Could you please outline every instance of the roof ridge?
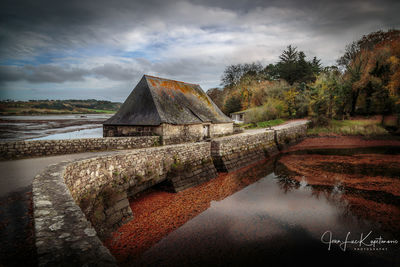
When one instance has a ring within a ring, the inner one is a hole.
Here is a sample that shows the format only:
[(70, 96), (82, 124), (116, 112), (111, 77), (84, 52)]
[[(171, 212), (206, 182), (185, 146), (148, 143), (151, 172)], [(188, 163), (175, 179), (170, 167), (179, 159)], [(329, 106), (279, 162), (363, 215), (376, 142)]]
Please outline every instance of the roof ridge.
[[(156, 108), (156, 113), (157, 111), (158, 116), (160, 119), (161, 123), (165, 123), (166, 122), (164, 117), (160, 114), (160, 106), (158, 102), (155, 98), (153, 92), (154, 91), (150, 89), (151, 87), (151, 86), (148, 82), (147, 78), (145, 78), (149, 75), (143, 75), (143, 76), (145, 79), (146, 85), (147, 83), (147, 88), (152, 98), (154, 104)], [(153, 77), (152, 75), (151, 77)]]
[(160, 79), (169, 81), (181, 83), (191, 85), (195, 85), (199, 86), (199, 84), (185, 82), (171, 79), (164, 78), (150, 75), (144, 74), (145, 77), (148, 77)]

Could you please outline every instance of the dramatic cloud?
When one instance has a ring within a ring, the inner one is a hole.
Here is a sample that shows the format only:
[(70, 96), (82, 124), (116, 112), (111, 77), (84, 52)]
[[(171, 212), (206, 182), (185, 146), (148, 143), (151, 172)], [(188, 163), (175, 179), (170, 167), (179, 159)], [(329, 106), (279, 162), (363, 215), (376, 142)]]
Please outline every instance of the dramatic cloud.
[[(97, 1), (3, 0), (0, 6), (0, 97), (27, 99), (26, 92), (41, 85), (49, 90), (32, 90), (28, 98), (43, 98), (43, 93), (53, 98), (64, 97), (71, 91), (70, 98), (76, 97), (73, 92), (78, 89), (95, 98), (103, 97), (121, 101), (114, 93), (108, 93), (104, 86), (126, 90), (127, 95), (137, 80), (145, 73), (198, 83), (205, 89), (217, 86), (225, 66), (229, 64), (258, 61), (264, 64), (275, 62), (279, 54), (287, 45), (292, 44), (305, 52), (307, 56), (321, 58), (325, 65), (333, 64), (343, 51), (345, 45), (372, 31), (400, 27), (400, 1), (360, 1), (246, 1), (215, 0), (203, 1), (171, 1), (155, 0), (137, 1), (127, 0), (113, 1), (103, 0)], [(55, 85), (50, 88), (49, 83)]]
[(4, 81), (18, 81), (23, 80), (34, 83), (63, 83), (67, 81), (84, 81), (83, 77), (88, 74), (88, 71), (82, 69), (76, 68), (70, 68), (66, 66), (62, 67), (61, 66), (45, 65), (34, 66), (30, 65), (24, 65), (23, 67), (9, 66), (0, 66), (0, 79)]

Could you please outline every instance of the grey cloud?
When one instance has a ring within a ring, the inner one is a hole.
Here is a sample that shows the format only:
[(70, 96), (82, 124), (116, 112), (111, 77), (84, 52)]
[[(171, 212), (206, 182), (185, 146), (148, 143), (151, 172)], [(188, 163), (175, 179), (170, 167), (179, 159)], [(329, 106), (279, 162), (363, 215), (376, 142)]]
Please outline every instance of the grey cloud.
[[(184, 80), (191, 79), (192, 82), (199, 82), (203, 76), (211, 73), (215, 73), (217, 67), (213, 63), (201, 60), (196, 61), (190, 60), (178, 60), (153, 63), (144, 59), (139, 59), (127, 64), (108, 63), (97, 67), (85, 69), (83, 68), (73, 68), (68, 66), (58, 65), (37, 65), (39, 66), (27, 65), (18, 67), (16, 66), (0, 66), (0, 83), (22, 81), (26, 81), (34, 83), (59, 83), (79, 81), (83, 81), (87, 77), (93, 76), (119, 82), (130, 82), (134, 81), (144, 74), (148, 74), (166, 77), (173, 77)], [(193, 80), (193, 74), (198, 73), (197, 77)]]
[(64, 66), (43, 65), (35, 66), (30, 65), (26, 65), (21, 67), (13, 66), (0, 66), (0, 82), (6, 82), (21, 81), (23, 80), (34, 83), (63, 83), (69, 81), (83, 81), (85, 76), (89, 74), (89, 71), (79, 68), (71, 68)]
[(138, 76), (138, 70), (131, 68), (127, 68), (117, 64), (104, 64), (103, 66), (99, 66), (91, 69), (75, 68), (59, 65), (40, 65), (36, 66), (30, 65), (26, 65), (21, 67), (13, 66), (0, 66), (0, 83), (20, 81), (26, 81), (34, 83), (60, 83), (69, 82), (84, 81), (87, 76), (95, 76), (99, 78), (106, 78), (113, 81), (131, 81), (133, 77)]
[(105, 64), (102, 66), (96, 67), (91, 70), (94, 74), (100, 77), (104, 77), (115, 81), (129, 81), (140, 71), (133, 69), (135, 68), (125, 68), (122, 66), (118, 64), (114, 64), (108, 63), (110, 64)]
[[(228, 0), (190, 1), (185, 5), (183, 1), (167, 1), (157, 0), (135, 1), (127, 0), (111, 1), (107, 0), (91, 1), (71, 0), (67, 1), (39, 0), (32, 1), (24, 0), (3, 0), (0, 5), (0, 57), (33, 55), (47, 48), (65, 50), (72, 49), (96, 43), (119, 42), (115, 38), (115, 34), (125, 32), (137, 27), (149, 28), (153, 30), (167, 30), (171, 24), (182, 25), (191, 24), (203, 29), (212, 28), (224, 29), (243, 24), (261, 23), (249, 17), (245, 20), (225, 21), (216, 13), (210, 12), (217, 9), (229, 11), (241, 17), (258, 10), (275, 8), (283, 11), (281, 17), (275, 20), (290, 22), (301, 31), (307, 29), (319, 34), (328, 32), (339, 32), (374, 20), (378, 27), (396, 27), (400, 25), (400, 18), (398, 14), (400, 7), (400, 2), (396, 0), (390, 0), (346, 1), (342, 0), (332, 1), (295, 0), (289, 1), (234, 1)], [(293, 18), (290, 10), (300, 12), (301, 16)], [(167, 25), (165, 29), (159, 27), (161, 22)]]
[[(46, 82), (61, 84), (66, 83), (65, 88), (70, 88), (68, 82), (98, 79), (107, 79), (118, 85), (136, 82), (145, 73), (202, 84), (212, 87), (217, 86), (224, 67), (229, 64), (260, 60), (263, 64), (272, 63), (277, 59), (280, 52), (289, 44), (293, 44), (306, 52), (307, 56), (316, 56), (322, 58), (324, 64), (333, 64), (346, 44), (374, 30), (400, 27), (400, 0), (356, 0), (319, 1), (307, 0), (270, 1), (260, 0), (256, 1), (206, 0), (174, 1), (156, 0), (137, 1), (127, 0), (110, 1), (106, 0), (91, 1), (73, 0), (64, 1), (44, 0), (2, 0), (0, 6), (0, 84), (24, 81), (37, 85)], [(142, 49), (145, 53), (136, 55), (149, 58), (134, 58), (87, 63), (91, 57), (117, 57), (121, 51), (135, 52)], [(9, 62), (22, 59), (26, 66), (9, 66)], [(72, 57), (72, 61), (63, 61), (63, 57)], [(63, 65), (64, 62), (73, 62), (71, 66)], [(88, 51), (93, 54), (86, 55), (81, 51)]]

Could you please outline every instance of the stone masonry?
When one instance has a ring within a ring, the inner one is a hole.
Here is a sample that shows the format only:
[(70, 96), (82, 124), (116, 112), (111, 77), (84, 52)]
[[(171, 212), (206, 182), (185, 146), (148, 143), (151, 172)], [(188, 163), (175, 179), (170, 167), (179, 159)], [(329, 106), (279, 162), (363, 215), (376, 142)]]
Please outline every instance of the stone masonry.
[(274, 131), (267, 131), (263, 130), (262, 132), (249, 132), (236, 135), (219, 138), (212, 140), (211, 144), (212, 150), (212, 156), (218, 171), (227, 172), (233, 171), (254, 162), (277, 153), (278, 151), (274, 139)]
[(217, 171), (210, 156), (208, 157), (196, 162), (188, 164), (174, 164), (171, 170), (167, 173), (167, 178), (175, 192), (178, 192), (183, 190), (197, 185), (208, 181), (213, 178), (217, 177)]
[(308, 121), (300, 120), (302, 121), (296, 121), (289, 124), (281, 125), (273, 127), (275, 132), (275, 141), (277, 145), (280, 150), (284, 149), (287, 146), (302, 139), (306, 135), (307, 131), (307, 125)]
[(270, 157), (277, 153), (286, 145), (296, 141), (305, 136), (307, 128), (307, 121), (303, 120), (274, 127), (269, 130), (262, 129), (260, 130), (254, 130), (239, 134), (230, 136), (213, 139), (211, 143), (212, 157), (217, 170), (223, 172), (230, 172), (262, 159)]
[(156, 136), (141, 136), (139, 137), (120, 137), (98, 138), (75, 139), (57, 140), (38, 140), (26, 141), (4, 142), (0, 142), (0, 160), (14, 159), (30, 157), (34, 157), (67, 154), (93, 151), (116, 150), (139, 148), (158, 146), (160, 143), (160, 137)]
[(56, 165), (51, 165), (40, 174), (35, 177), (33, 183), (34, 218), (36, 246), (38, 256), (39, 266), (117, 266), (114, 258), (104, 246), (98, 237), (95, 230), (90, 223), (86, 219), (84, 214), (72, 197), (68, 188), (64, 182), (63, 173), (68, 162), (63, 162)]
[(116, 266), (115, 259), (102, 244), (99, 238), (104, 238), (111, 232), (134, 217), (129, 206), (128, 197), (165, 180), (178, 192), (209, 180), (217, 175), (215, 165), (218, 170), (231, 171), (277, 153), (281, 147), (304, 136), (306, 129), (306, 120), (275, 127), (271, 130), (256, 130), (241, 134), (214, 139), (212, 142), (190, 143), (149, 148), (136, 149), (129, 152), (119, 152), (111, 155), (85, 159), (51, 165), (33, 179), (33, 196), (36, 244), (39, 260), (39, 266)]
[(210, 143), (204, 142), (202, 143), (192, 143), (151, 148), (139, 149), (126, 153), (87, 159), (73, 162), (66, 167), (64, 179), (73, 197), (93, 224), (100, 236), (104, 237), (124, 223), (133, 218), (127, 197), (137, 193), (163, 181), (168, 178), (175, 192), (201, 183), (217, 176), (217, 174), (211, 158)]

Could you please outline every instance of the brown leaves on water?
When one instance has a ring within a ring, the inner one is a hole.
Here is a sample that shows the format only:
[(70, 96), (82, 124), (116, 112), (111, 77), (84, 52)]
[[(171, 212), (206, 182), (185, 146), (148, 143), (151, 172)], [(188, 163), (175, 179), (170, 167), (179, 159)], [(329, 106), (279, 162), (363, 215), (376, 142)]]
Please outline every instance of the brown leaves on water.
[(319, 186), (331, 188), (339, 185), (345, 189), (341, 196), (344, 201), (351, 212), (361, 218), (381, 224), (382, 229), (394, 232), (400, 232), (400, 209), (397, 203), (400, 196), (400, 180), (392, 174), (393, 171), (396, 176), (400, 169), (400, 155), (370, 154), (359, 154), (343, 156), (333, 155), (326, 155), (308, 154), (306, 155), (287, 155), (281, 158), (280, 162), (284, 164), (288, 169), (297, 173), (293, 178), (299, 182), (305, 180), (309, 185), (318, 187)]
[(154, 189), (150, 189), (143, 193), (135, 199), (131, 201), (131, 207), (134, 217), (134, 219), (121, 227), (111, 235), (113, 236), (104, 242), (120, 263), (126, 262), (131, 258), (135, 258), (162, 239), (165, 236), (199, 214), (210, 206), (210, 202), (223, 199), (261, 178), (263, 173), (267, 172), (264, 160), (228, 174), (224, 173), (212, 180), (200, 185), (183, 191), (178, 193), (170, 193)]

